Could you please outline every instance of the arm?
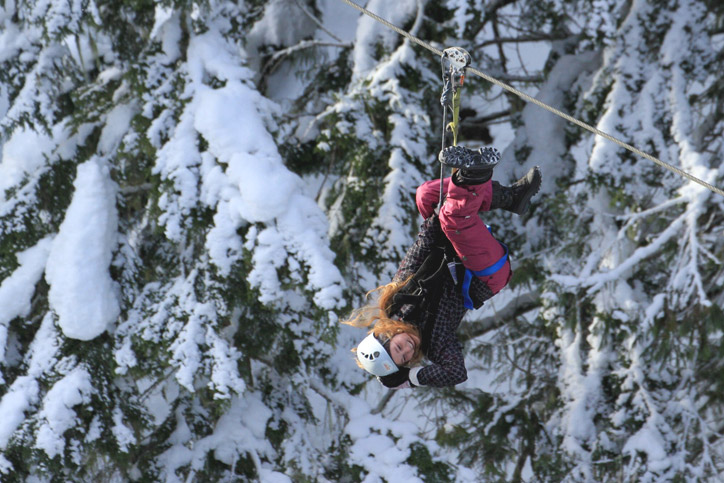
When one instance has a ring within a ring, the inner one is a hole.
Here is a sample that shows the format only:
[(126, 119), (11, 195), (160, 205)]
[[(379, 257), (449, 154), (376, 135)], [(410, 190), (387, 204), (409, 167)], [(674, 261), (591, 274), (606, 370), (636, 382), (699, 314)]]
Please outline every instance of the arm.
[(423, 332), (423, 347), (426, 346), (425, 355), (430, 364), (426, 366), (412, 369), (409, 377), (412, 384), (438, 387), (453, 386), (463, 382), (468, 378), (463, 355), (463, 347), (457, 337), (456, 332), (466, 312), (461, 297), (457, 288), (450, 279), (443, 284), (443, 292), (436, 307), (430, 307), (425, 326), (429, 326), (433, 329)]
[(421, 386), (441, 387), (452, 386), (464, 382), (467, 378), (467, 372), (465, 367), (460, 344), (456, 341), (439, 353), (432, 364), (410, 368), (402, 367), (398, 372), (378, 378), (382, 384), (391, 389), (400, 389)]
[(462, 350), (459, 342), (455, 341), (455, 343), (446, 348), (438, 354), (432, 364), (425, 366), (415, 367), (410, 370), (409, 378), (413, 385), (418, 386), (427, 386), (438, 387), (453, 386), (466, 381), (468, 377), (468, 373), (465, 367)]

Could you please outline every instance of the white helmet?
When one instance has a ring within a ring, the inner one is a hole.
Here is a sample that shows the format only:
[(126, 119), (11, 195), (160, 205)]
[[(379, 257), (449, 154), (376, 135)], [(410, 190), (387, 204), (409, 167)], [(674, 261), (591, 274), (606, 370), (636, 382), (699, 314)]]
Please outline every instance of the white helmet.
[(387, 351), (377, 338), (373, 334), (369, 334), (366, 338), (361, 341), (357, 348), (356, 352), (357, 358), (365, 370), (374, 375), (380, 377), (388, 375), (398, 371), (399, 369)]

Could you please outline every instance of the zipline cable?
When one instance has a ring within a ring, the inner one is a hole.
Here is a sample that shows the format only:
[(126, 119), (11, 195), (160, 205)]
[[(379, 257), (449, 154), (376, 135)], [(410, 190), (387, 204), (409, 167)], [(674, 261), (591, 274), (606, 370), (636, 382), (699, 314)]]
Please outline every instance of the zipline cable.
[[(614, 143), (632, 152), (653, 162), (666, 169), (703, 186), (715, 193), (724, 196), (724, 191), (688, 173), (612, 136), (549, 105), (524, 93), (501, 81), (472, 67), (468, 67), (467, 70), (525, 100), (541, 107), (558, 116)], [(444, 52), (407, 32), (350, 0), (342, 0), (342, 1), (415, 43), (441, 57)]]

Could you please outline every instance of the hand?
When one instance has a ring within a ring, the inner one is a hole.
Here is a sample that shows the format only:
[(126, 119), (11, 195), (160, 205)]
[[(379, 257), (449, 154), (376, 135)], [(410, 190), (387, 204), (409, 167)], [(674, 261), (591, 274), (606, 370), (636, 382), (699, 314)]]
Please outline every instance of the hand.
[(410, 384), (410, 385), (404, 387), (409, 387), (412, 385), (409, 382), (409, 375), (410, 369), (406, 367), (401, 367), (397, 372), (390, 374), (386, 376), (378, 377), (379, 381), (386, 387), (396, 389), (401, 387), (406, 383)]

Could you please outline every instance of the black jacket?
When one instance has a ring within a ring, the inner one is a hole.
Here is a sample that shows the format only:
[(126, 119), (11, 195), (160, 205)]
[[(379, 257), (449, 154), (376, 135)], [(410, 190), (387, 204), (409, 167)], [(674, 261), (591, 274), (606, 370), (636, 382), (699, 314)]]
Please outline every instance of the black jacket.
[[(411, 305), (405, 305), (387, 315), (416, 325), (421, 332), (423, 353), (430, 363), (417, 373), (417, 380), (422, 385), (439, 387), (456, 385), (468, 379), (462, 352), (462, 344), (457, 340), (456, 331), (467, 310), (463, 304), (463, 298), (460, 288), (460, 283), (456, 284), (452, 276), (448, 273), (437, 278), (440, 284), (438, 295), (439, 300), (433, 300), (430, 305), (431, 309), (421, 314)], [(437, 216), (431, 216), (423, 224), (415, 242), (408, 250), (398, 269), (393, 281), (406, 280), (418, 270), (435, 247), (447, 242), (439, 223)], [(494, 296), (485, 283), (473, 276), (469, 292), (476, 308), (482, 306), (484, 301)]]

